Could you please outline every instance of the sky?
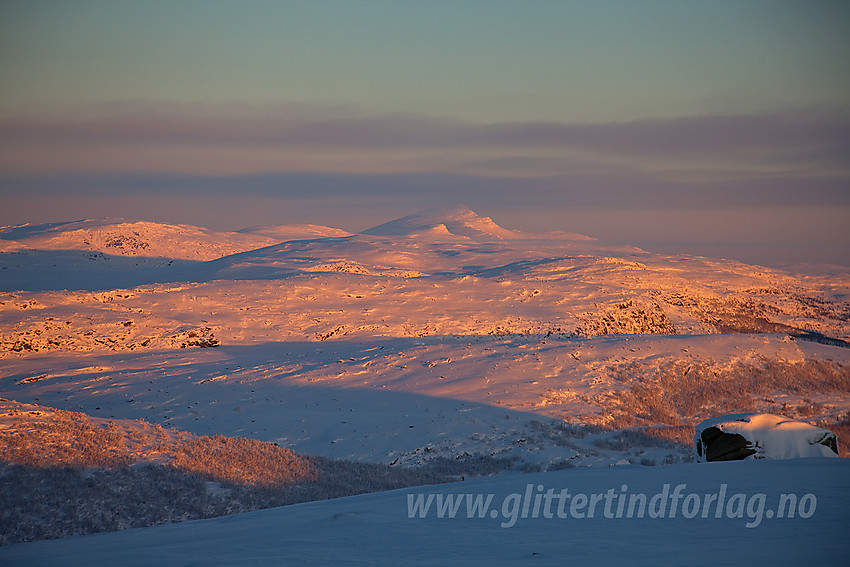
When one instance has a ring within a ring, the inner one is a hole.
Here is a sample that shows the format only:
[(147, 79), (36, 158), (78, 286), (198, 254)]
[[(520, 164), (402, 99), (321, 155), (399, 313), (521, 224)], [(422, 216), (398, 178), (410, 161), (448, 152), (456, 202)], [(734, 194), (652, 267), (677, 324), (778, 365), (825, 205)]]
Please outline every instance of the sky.
[(224, 231), (265, 224), (316, 223), (357, 231), (426, 208), (459, 202), (511, 229), (573, 231), (651, 251), (715, 256), (768, 265), (817, 263), (850, 264), (850, 2), (825, 0), (597, 1), (369, 1), (246, 1), (0, 0), (0, 225), (111, 217), (190, 223)]

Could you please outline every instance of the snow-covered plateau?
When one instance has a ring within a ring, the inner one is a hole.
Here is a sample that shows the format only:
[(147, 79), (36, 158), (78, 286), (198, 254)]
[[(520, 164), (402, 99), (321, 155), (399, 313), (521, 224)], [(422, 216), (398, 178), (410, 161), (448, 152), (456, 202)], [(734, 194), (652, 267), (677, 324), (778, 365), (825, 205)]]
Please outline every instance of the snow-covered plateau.
[[(848, 521), (850, 485), (846, 459), (694, 464), (694, 426), (707, 418), (748, 412), (775, 414), (835, 431), (845, 457), (850, 403), (850, 278), (843, 274), (799, 274), (727, 260), (655, 254), (570, 233), (529, 234), (507, 229), (461, 206), (422, 212), (356, 234), (317, 225), (257, 227), (227, 234), (185, 225), (103, 220), (0, 228), (0, 397), (9, 400), (0, 419), (0, 441), (28, 428), (20, 416), (65, 409), (100, 427), (160, 427), (192, 435), (249, 438), (307, 455), (423, 471), (446, 470), (452, 483), (292, 506), (182, 524), (0, 547), (0, 563), (51, 564), (52, 558), (90, 563), (109, 557), (122, 564), (236, 564), (265, 562), (284, 553), (295, 564), (331, 561), (394, 564), (597, 561), (648, 564), (711, 564), (808, 557), (821, 565), (850, 551), (840, 530)], [(503, 500), (533, 484), (531, 499), (553, 488), (595, 493), (655, 492), (684, 483), (697, 494), (717, 493), (721, 484), (748, 497), (740, 517), (605, 518), (602, 499), (597, 518), (527, 517), (504, 529)], [(495, 518), (408, 518), (407, 494), (494, 493)], [(778, 499), (780, 493), (815, 494), (818, 508), (811, 516), (765, 520), (747, 529), (747, 507), (758, 508), (757, 492)], [(494, 464), (504, 471), (489, 479), (476, 477)], [(133, 459), (159, 461), (136, 446)]]

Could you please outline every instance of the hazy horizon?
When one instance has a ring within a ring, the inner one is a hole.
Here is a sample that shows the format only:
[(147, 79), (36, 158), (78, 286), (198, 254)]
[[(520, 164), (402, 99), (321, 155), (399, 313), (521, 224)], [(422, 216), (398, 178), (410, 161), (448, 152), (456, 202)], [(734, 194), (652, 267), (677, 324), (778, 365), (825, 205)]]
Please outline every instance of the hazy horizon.
[(13, 1), (0, 5), (0, 77), (4, 85), (0, 99), (0, 225), (112, 217), (188, 223), (226, 231), (259, 224), (315, 223), (356, 231), (447, 202), (459, 202), (511, 229), (562, 230), (664, 253), (714, 256), (773, 266), (805, 263), (850, 265), (850, 83), (850, 43), (846, 39), (850, 8), (842, 2), (577, 2), (267, 2), (85, 2), (42, 4)]

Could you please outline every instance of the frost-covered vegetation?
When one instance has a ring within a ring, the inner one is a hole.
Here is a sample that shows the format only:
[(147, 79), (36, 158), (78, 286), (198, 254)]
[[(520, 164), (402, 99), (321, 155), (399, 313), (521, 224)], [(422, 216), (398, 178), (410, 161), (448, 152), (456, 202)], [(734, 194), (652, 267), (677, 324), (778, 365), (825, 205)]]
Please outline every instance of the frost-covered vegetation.
[(837, 418), (827, 419), (822, 419), (812, 422), (815, 425), (829, 430), (836, 434), (838, 442), (839, 457), (850, 458), (850, 412)]
[[(659, 463), (657, 459), (645, 455), (648, 450), (664, 449), (656, 454), (664, 465), (692, 461), (691, 440), (686, 438), (687, 435), (693, 436), (693, 427), (689, 425), (669, 426), (664, 425), (640, 426), (617, 430), (598, 425), (545, 422), (532, 420), (529, 425), (531, 432), (530, 441), (538, 443), (542, 440), (576, 451), (576, 455), (596, 456), (602, 451), (618, 453), (624, 457), (632, 464), (639, 464), (643, 466), (653, 466)], [(577, 467), (573, 457), (566, 460), (551, 462), (545, 470), (557, 470)]]
[(214, 480), (208, 475), (186, 472), (170, 466), (149, 464), (140, 466), (103, 469), (83, 469), (67, 467), (34, 468), (20, 465), (0, 464), (0, 545), (24, 541), (59, 538), (74, 535), (124, 529), (219, 516), (284, 505), (400, 488), (408, 486), (446, 482), (446, 476), (426, 470), (393, 469), (384, 465), (348, 462), (311, 457), (305, 457), (317, 475), (309, 482), (271, 486), (261, 486)]
[[(82, 413), (4, 402), (12, 410), (6, 410), (0, 435), (0, 545), (210, 517), (296, 503), (448, 481), (447, 473), (435, 467), (416, 470), (298, 455), (285, 448), (252, 439), (191, 435), (142, 422), (94, 420)], [(469, 465), (454, 470), (473, 470)]]
[[(618, 428), (638, 425), (651, 427), (644, 430), (650, 434), (690, 443), (694, 424), (709, 417), (733, 413), (768, 412), (795, 418), (811, 419), (830, 412), (829, 402), (817, 401), (829, 395), (850, 393), (850, 367), (832, 361), (810, 360), (787, 362), (765, 359), (758, 363), (739, 363), (723, 368), (714, 365), (680, 361), (671, 361), (652, 370), (641, 364), (629, 364), (617, 370), (616, 379), (629, 388), (603, 396), (600, 402), (612, 411), (608, 425)], [(794, 400), (803, 400), (797, 403), (778, 402), (781, 396), (792, 395)]]
[(676, 332), (675, 327), (659, 305), (653, 301), (637, 303), (632, 299), (622, 302), (616, 303), (603, 313), (584, 318), (575, 330), (575, 335), (589, 337), (613, 334), (671, 334)]
[(252, 439), (216, 436), (195, 436), (139, 421), (121, 425), (111, 421), (94, 421), (85, 414), (35, 406), (17, 406), (13, 403), (6, 415), (7, 428), (0, 430), (0, 462), (32, 467), (68, 467), (77, 469), (126, 467), (139, 462), (160, 462), (184, 472), (195, 473), (217, 480), (249, 485), (270, 486), (315, 480), (316, 472), (306, 460), (287, 449)]
[(840, 276), (798, 276), (761, 267), (695, 257), (666, 257), (566, 234), (532, 235), (506, 230), (462, 207), (404, 218), (356, 235), (319, 227), (266, 227), (241, 234), (214, 234), (195, 227), (87, 221), (74, 226), (16, 227), (0, 236), (0, 360), (0, 395), (41, 405), (11, 404), (0, 418), (0, 529), (8, 542), (218, 515), (293, 502), (512, 471), (682, 463), (690, 458), (694, 424), (712, 415), (758, 410), (806, 420), (837, 432), (843, 456), (850, 436), (850, 306), (848, 281)]

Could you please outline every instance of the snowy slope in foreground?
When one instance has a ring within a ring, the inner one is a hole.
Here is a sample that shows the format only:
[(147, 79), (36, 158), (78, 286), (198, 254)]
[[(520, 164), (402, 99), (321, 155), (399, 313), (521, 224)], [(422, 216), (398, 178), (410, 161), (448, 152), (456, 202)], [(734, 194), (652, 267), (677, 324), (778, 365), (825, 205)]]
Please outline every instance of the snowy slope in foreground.
[[(540, 340), (536, 337), (423, 337), (362, 341), (282, 342), (252, 347), (231, 346), (158, 352), (118, 352), (102, 355), (6, 358), (0, 381), (0, 397), (70, 410), (108, 419), (140, 419), (202, 435), (222, 434), (271, 441), (300, 453), (415, 467), (434, 457), (456, 458), (467, 453), (503, 458), (519, 457), (525, 462), (548, 467), (568, 460), (572, 465), (605, 465), (627, 459), (667, 462), (681, 452), (690, 456), (694, 428), (686, 430), (687, 445), (674, 449), (661, 440), (614, 439), (615, 431), (594, 435), (535, 427), (532, 421), (606, 424), (608, 432), (616, 416), (640, 413), (653, 425), (654, 415), (642, 398), (626, 405), (632, 387), (651, 386), (659, 376), (712, 376), (714, 391), (750, 392), (743, 399), (703, 394), (688, 383), (668, 383), (658, 424), (670, 424), (669, 400), (693, 400), (680, 423), (692, 425), (707, 417), (747, 409), (807, 418), (843, 416), (850, 408), (847, 388), (828, 390), (802, 382), (802, 372), (830, 359), (846, 367), (850, 362), (850, 349), (775, 336), (723, 335), (695, 336), (630, 336)], [(791, 378), (782, 388), (756, 381), (748, 389), (743, 380), (765, 360), (775, 361), (771, 371), (752, 374), (763, 378), (783, 372)]]
[[(850, 521), (850, 463), (843, 459), (800, 459), (780, 461), (751, 461), (663, 467), (617, 467), (495, 477), (433, 487), (422, 487), (284, 507), (221, 518), (0, 548), (0, 563), (11, 565), (212, 565), (316, 564), (413, 565), (511, 565), (516, 564), (553, 565), (730, 565), (771, 564), (842, 565), (850, 551), (845, 529)], [(438, 517), (433, 504), (425, 518), (409, 518), (408, 495), (425, 497), (436, 493), (433, 502), (454, 494), (495, 495), (484, 518), (468, 518), (465, 500), (454, 518)], [(526, 495), (546, 494), (551, 488), (557, 496), (566, 488), (571, 499), (611, 492), (610, 518), (606, 517), (604, 499), (597, 504), (593, 518), (577, 518), (589, 512), (587, 501), (572, 513), (571, 500), (565, 500), (564, 519), (558, 517), (558, 499), (550, 507), (552, 518), (544, 518), (545, 505), (540, 505), (535, 519), (533, 497), (523, 518)], [(645, 494), (649, 503), (645, 518), (629, 517), (627, 506), (616, 519), (620, 495)], [(777, 517), (782, 494), (796, 495), (795, 517)], [(663, 516), (648, 518), (653, 496), (662, 492), (669, 485)], [(717, 504), (710, 502), (706, 519), (701, 517), (706, 495), (720, 494), (726, 484), (721, 518), (715, 517)], [(671, 511), (672, 495), (681, 483), (680, 493), (674, 517)], [(513, 527), (500, 527), (515, 518)]]

